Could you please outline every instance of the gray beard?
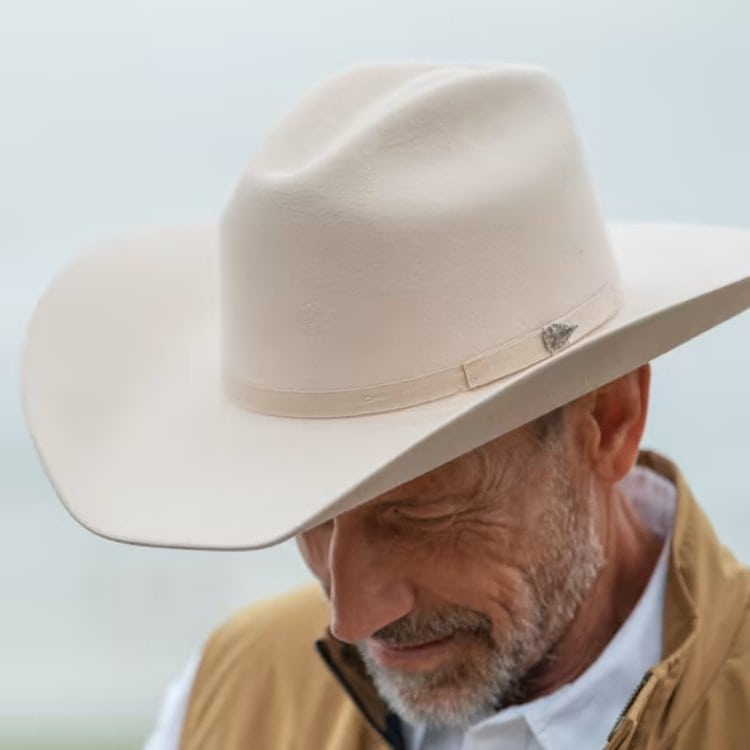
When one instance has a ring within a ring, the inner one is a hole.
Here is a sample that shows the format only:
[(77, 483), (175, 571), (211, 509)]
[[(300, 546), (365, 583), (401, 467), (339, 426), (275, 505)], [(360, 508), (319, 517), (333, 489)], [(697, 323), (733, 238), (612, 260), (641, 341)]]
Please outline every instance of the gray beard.
[(386, 669), (375, 662), (364, 645), (358, 647), (367, 671), (381, 696), (393, 711), (410, 724), (424, 724), (435, 728), (451, 727), (464, 728), (493, 713), (504, 705), (508, 705), (521, 699), (523, 691), (522, 683), (517, 676), (515, 666), (525, 649), (525, 644), (514, 644), (507, 655), (494, 649), (489, 638), (476, 633), (471, 636), (482, 641), (482, 649), (488, 656), (479, 660), (460, 660), (424, 674), (414, 674)]

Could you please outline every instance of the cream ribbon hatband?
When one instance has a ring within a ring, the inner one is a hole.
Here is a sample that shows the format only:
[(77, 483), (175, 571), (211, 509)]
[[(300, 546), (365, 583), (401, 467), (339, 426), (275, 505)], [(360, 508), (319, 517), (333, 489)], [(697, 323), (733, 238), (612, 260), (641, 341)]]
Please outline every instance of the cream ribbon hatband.
[(398, 381), (350, 389), (297, 391), (260, 387), (228, 377), (224, 380), (225, 393), (232, 401), (245, 408), (271, 415), (309, 418), (354, 416), (389, 411), (428, 402), (487, 384), (544, 360), (574, 343), (609, 319), (619, 308), (619, 299), (616, 287), (609, 283), (568, 313), (543, 327), (491, 349), (457, 366), (440, 371)]

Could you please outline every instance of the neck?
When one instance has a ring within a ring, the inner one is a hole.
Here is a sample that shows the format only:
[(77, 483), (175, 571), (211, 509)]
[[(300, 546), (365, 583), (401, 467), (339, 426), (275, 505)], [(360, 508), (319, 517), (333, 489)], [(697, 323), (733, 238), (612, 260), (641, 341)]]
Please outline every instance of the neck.
[(524, 702), (550, 693), (577, 678), (594, 662), (627, 618), (640, 598), (652, 574), (664, 541), (646, 526), (619, 489), (612, 486), (610, 496), (603, 505), (608, 511), (602, 531), (605, 563), (590, 592), (562, 637), (548, 654), (527, 676), (523, 698)]

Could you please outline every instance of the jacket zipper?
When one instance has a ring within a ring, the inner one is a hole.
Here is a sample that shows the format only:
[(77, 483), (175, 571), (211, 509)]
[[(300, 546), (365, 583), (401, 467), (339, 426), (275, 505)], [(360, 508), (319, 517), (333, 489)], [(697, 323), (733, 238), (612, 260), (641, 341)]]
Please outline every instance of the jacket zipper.
[(641, 691), (652, 675), (652, 671), (650, 668), (643, 676), (637, 687), (632, 692), (607, 738), (607, 745), (611, 742), (616, 733), (623, 721), (627, 713), (630, 709)]

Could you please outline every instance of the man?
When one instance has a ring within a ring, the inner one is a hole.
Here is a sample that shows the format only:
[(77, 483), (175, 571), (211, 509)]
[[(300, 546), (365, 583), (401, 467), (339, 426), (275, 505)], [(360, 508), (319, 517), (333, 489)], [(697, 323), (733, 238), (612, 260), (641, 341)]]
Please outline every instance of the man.
[(526, 66), (375, 64), (357, 66), (316, 86), (276, 127), (246, 170), (222, 218), (218, 250), (212, 232), (195, 228), (141, 232), (83, 258), (52, 285), (32, 321), (24, 364), (24, 408), (47, 471), (73, 515), (100, 534), (137, 543), (206, 548), (253, 548), (294, 536), (320, 586), (252, 607), (217, 630), (172, 693), (149, 747), (264, 748), (652, 748), (742, 747), (750, 728), (750, 575), (719, 545), (679, 469), (663, 456), (639, 449), (647, 412), (651, 359), (750, 305), (750, 231), (689, 226), (603, 223), (561, 87), (546, 71)]

